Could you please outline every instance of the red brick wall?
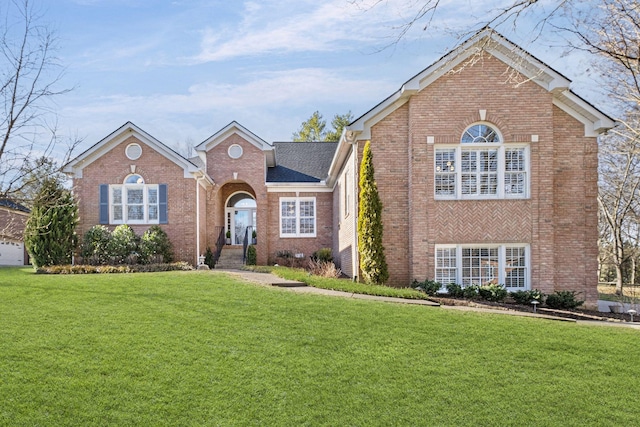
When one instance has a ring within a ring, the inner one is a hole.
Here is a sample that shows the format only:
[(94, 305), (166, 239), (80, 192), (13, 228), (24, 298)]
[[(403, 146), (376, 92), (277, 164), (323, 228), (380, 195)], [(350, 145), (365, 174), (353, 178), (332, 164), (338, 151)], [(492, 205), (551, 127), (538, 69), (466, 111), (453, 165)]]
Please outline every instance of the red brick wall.
[[(237, 134), (233, 134), (207, 152), (207, 172), (215, 180), (215, 185), (209, 195), (207, 204), (208, 244), (213, 248), (217, 237), (215, 234), (216, 226), (224, 226), (225, 203), (230, 195), (238, 191), (246, 191), (254, 196), (257, 204), (257, 264), (267, 264), (267, 231), (266, 226), (268, 222), (267, 201), (267, 194), (265, 184), (265, 157), (264, 152)], [(238, 159), (233, 159), (228, 156), (228, 148), (234, 144), (239, 144), (243, 149), (243, 156)], [(238, 174), (234, 180), (234, 172)]]
[(12, 240), (22, 241), (23, 239), (24, 229), (29, 215), (26, 213), (2, 207), (0, 207), (0, 237), (5, 237)]
[[(388, 284), (392, 286), (406, 286), (411, 280), (411, 273), (409, 267), (409, 197), (408, 176), (409, 163), (408, 146), (409, 126), (409, 109), (407, 104), (399, 108), (373, 127), (371, 133), (371, 148), (375, 172), (375, 178), (383, 207), (382, 216), (384, 231), (384, 242), (386, 259), (390, 276)], [(364, 142), (358, 141), (359, 153), (358, 158), (361, 163)]]
[(280, 238), (280, 206), (279, 202), (281, 197), (296, 197), (296, 193), (277, 193), (273, 192), (268, 194), (268, 210), (269, 214), (268, 227), (268, 259), (269, 263), (274, 263), (277, 251), (289, 251), (293, 253), (303, 253), (306, 258), (319, 249), (327, 247), (331, 249), (333, 242), (333, 226), (332, 222), (333, 212), (333, 194), (328, 192), (308, 193), (299, 192), (298, 197), (316, 197), (316, 238), (303, 237), (297, 238)]
[[(529, 243), (531, 247), (532, 287), (551, 293), (554, 289), (569, 289), (583, 291), (590, 299), (595, 295), (596, 253), (595, 241), (597, 207), (595, 203), (597, 172), (596, 144), (594, 138), (585, 138), (583, 125), (553, 106), (551, 94), (533, 82), (523, 82), (518, 86), (506, 81), (505, 64), (489, 56), (457, 73), (445, 75), (411, 98), (408, 102), (372, 128), (371, 142), (377, 181), (384, 207), (383, 216), (386, 253), (391, 275), (390, 284), (407, 285), (414, 279), (423, 280), (434, 276), (435, 244), (476, 243)], [(426, 143), (428, 135), (434, 137), (436, 144), (458, 144), (463, 131), (471, 124), (481, 120), (479, 110), (486, 110), (485, 121), (493, 124), (503, 135), (505, 142), (531, 142), (531, 135), (538, 135), (539, 141), (530, 143), (530, 198), (525, 200), (434, 200), (434, 145)]]
[(595, 138), (584, 137), (584, 127), (559, 108), (553, 107), (554, 134), (555, 144), (553, 168), (554, 172), (553, 190), (555, 195), (553, 204), (554, 224), (555, 290), (581, 290), (585, 293), (579, 297), (586, 300), (588, 304), (594, 304), (597, 300), (597, 258), (598, 254), (597, 237), (597, 143)]
[[(193, 264), (197, 262), (196, 245), (196, 191), (196, 181), (192, 178), (184, 178), (183, 169), (142, 142), (131, 136), (83, 169), (83, 177), (73, 179), (74, 192), (79, 202), (79, 220), (78, 233), (80, 238), (90, 228), (99, 223), (99, 184), (122, 184), (126, 176), (131, 174), (131, 164), (136, 166), (136, 173), (142, 176), (147, 184), (168, 184), (168, 224), (160, 225), (167, 233), (174, 247), (176, 258)], [(138, 142), (142, 148), (142, 156), (136, 160), (129, 160), (125, 154), (125, 147), (132, 142)], [(151, 225), (131, 225), (135, 232), (140, 235)], [(113, 230), (115, 224), (108, 227)]]

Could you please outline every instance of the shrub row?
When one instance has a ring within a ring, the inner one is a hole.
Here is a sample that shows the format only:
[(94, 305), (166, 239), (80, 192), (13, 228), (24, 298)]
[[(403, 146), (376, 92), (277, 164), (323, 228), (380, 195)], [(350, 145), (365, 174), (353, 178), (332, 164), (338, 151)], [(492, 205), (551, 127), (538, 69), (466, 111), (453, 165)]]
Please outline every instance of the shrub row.
[(144, 232), (142, 236), (137, 236), (129, 225), (124, 224), (116, 227), (112, 232), (106, 227), (102, 225), (95, 225), (85, 233), (80, 251), (84, 264), (95, 265), (143, 264), (158, 263), (171, 263), (173, 259), (173, 252), (171, 243), (165, 231), (157, 225), (152, 226)]
[[(447, 295), (454, 298), (478, 299), (494, 302), (503, 302), (509, 295), (517, 304), (526, 305), (530, 305), (534, 300), (550, 308), (557, 309), (574, 309), (582, 305), (585, 302), (577, 299), (577, 292), (573, 291), (557, 291), (553, 294), (547, 295), (536, 289), (532, 290), (521, 290), (509, 293), (504, 286), (495, 284), (477, 285), (472, 285), (464, 287), (458, 284), (450, 283), (445, 286)], [(441, 283), (431, 280), (426, 280), (423, 282), (413, 281), (413, 288), (420, 290), (431, 296), (435, 295), (444, 287)]]
[(185, 262), (177, 262), (175, 263), (149, 264), (117, 265), (61, 265), (38, 268), (35, 273), (42, 274), (97, 274), (120, 273), (158, 272), (167, 271), (184, 271), (193, 270), (192, 266)]

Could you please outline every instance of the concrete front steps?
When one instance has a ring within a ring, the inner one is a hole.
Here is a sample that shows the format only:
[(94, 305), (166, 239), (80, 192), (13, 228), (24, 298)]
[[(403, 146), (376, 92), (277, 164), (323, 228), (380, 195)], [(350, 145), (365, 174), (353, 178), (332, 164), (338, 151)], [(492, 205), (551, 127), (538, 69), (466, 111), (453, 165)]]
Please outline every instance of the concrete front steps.
[(215, 266), (216, 269), (241, 269), (243, 266), (243, 250), (242, 246), (225, 245), (223, 248), (219, 259)]

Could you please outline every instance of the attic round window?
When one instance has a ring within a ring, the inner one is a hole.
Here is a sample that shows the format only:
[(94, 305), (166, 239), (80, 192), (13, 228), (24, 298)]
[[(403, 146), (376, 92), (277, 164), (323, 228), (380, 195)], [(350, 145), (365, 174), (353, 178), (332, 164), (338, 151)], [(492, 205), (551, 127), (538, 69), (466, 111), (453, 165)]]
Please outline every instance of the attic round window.
[(140, 145), (136, 143), (132, 143), (127, 146), (125, 150), (125, 153), (128, 159), (132, 160), (136, 160), (140, 157), (142, 153), (142, 149)]
[(228, 152), (229, 157), (233, 159), (238, 159), (242, 156), (243, 152), (243, 150), (241, 146), (237, 144), (234, 144), (229, 147)]

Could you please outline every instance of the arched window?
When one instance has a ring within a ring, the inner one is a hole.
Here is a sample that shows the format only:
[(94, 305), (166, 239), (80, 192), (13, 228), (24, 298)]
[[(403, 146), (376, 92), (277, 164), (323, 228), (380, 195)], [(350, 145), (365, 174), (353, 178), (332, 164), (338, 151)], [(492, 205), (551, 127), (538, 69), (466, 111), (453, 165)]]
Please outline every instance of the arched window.
[(495, 129), (490, 126), (486, 124), (474, 124), (465, 130), (463, 134), (461, 139), (461, 143), (500, 143), (501, 141), (500, 137), (498, 133)]
[(125, 178), (124, 184), (144, 184), (144, 180), (141, 176), (136, 174), (132, 174)]
[(491, 125), (483, 123), (477, 123), (470, 126), (463, 132), (459, 145), (445, 144), (437, 145), (434, 152), (435, 194), (436, 199), (497, 198), (528, 198), (528, 144), (519, 144), (503, 143), (500, 132)]
[(257, 207), (255, 199), (247, 193), (238, 193), (229, 198), (227, 205), (227, 207), (246, 208), (253, 208)]
[(157, 184), (151, 185), (145, 184), (144, 178), (138, 174), (131, 174), (125, 178), (122, 185), (110, 185), (110, 223), (117, 224), (154, 224), (159, 222), (159, 187)]

